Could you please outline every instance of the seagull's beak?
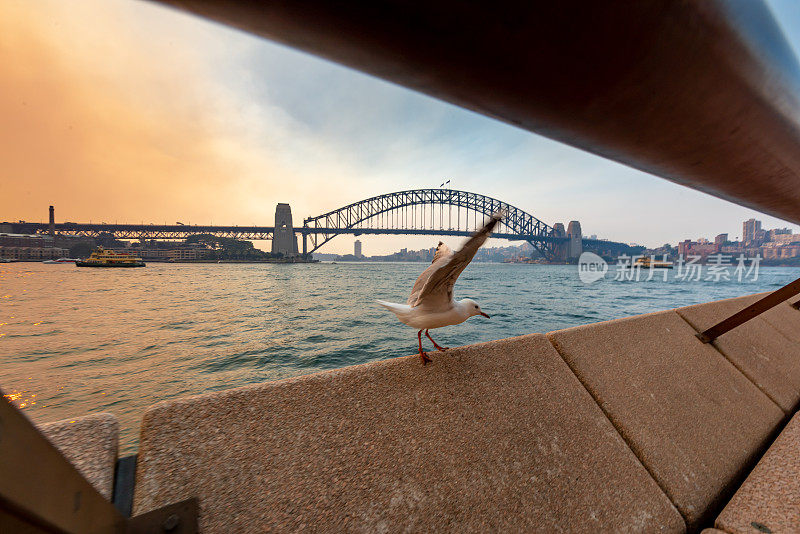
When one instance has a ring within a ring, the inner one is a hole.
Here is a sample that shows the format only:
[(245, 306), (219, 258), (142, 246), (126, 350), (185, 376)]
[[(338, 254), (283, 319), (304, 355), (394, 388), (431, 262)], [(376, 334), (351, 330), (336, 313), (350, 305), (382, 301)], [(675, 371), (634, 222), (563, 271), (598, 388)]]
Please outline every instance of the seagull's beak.
[(489, 318), (491, 317), (487, 314), (481, 311), (480, 314), (481, 315), (487, 318)]

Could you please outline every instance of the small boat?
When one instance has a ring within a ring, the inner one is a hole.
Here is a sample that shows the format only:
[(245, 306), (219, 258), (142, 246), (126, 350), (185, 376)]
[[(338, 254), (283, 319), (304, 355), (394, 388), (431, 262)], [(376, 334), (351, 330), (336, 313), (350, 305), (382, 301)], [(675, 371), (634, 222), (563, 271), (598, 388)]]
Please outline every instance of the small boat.
[(41, 263), (48, 264), (52, 264), (73, 263), (80, 261), (78, 259), (66, 258), (62, 258), (47, 260), (46, 260)]
[(132, 254), (110, 250), (106, 250), (99, 246), (98, 249), (91, 254), (89, 258), (75, 261), (76, 267), (109, 267), (113, 268), (120, 267), (144, 267), (145, 265), (141, 258), (133, 256)]
[(654, 269), (671, 269), (674, 267), (673, 262), (652, 260), (648, 257), (641, 257), (636, 260), (629, 268)]

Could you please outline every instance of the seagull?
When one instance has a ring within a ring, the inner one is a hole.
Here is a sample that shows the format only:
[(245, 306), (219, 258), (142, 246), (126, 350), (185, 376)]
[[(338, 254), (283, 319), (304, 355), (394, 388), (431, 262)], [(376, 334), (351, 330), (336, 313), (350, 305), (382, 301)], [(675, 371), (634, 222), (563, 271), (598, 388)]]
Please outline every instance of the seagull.
[(478, 303), (471, 299), (453, 300), (453, 289), (459, 275), (466, 268), (502, 217), (502, 213), (495, 213), (482, 229), (470, 237), (460, 250), (454, 252), (446, 245), (440, 241), (435, 252), (432, 264), (419, 276), (414, 285), (406, 305), (378, 300), (379, 304), (394, 313), (401, 322), (418, 330), (419, 355), (423, 366), (432, 361), (423, 350), (421, 338), (423, 331), (438, 351), (445, 351), (449, 349), (436, 344), (428, 330), (462, 323), (472, 316), (480, 315), (489, 318), (490, 316), (482, 311)]

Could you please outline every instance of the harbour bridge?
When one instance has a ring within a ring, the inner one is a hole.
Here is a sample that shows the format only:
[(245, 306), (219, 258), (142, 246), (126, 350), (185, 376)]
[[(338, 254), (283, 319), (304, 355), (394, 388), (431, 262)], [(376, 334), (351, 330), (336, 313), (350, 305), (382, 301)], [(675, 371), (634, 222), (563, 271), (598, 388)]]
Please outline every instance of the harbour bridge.
[(278, 204), (274, 226), (243, 226), (128, 224), (55, 222), (52, 210), (49, 223), (7, 223), (15, 233), (65, 234), (97, 238), (102, 236), (133, 240), (178, 240), (200, 234), (247, 240), (272, 240), (274, 251), (286, 254), (299, 253), (296, 239), (298, 234), (302, 237), (302, 252), (304, 256), (314, 252), (338, 235), (402, 235), (469, 236), (492, 214), (502, 210), (504, 217), (492, 234), (493, 238), (528, 242), (544, 256), (554, 260), (566, 260), (577, 257), (584, 249), (608, 256), (629, 252), (630, 247), (623, 243), (583, 238), (578, 221), (572, 221), (566, 229), (563, 224), (557, 223), (551, 226), (523, 210), (494, 198), (472, 192), (440, 188), (401, 191), (374, 196), (317, 216), (304, 219), (302, 227), (293, 226), (289, 204)]

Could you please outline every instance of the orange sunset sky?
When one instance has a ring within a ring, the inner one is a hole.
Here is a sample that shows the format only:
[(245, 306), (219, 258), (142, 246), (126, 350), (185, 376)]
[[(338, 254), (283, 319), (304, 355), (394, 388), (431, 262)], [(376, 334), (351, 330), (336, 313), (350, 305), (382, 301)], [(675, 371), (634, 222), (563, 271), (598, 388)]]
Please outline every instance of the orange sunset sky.
[[(252, 223), (263, 217), (264, 206), (274, 205), (277, 198), (301, 198), (299, 183), (306, 177), (261, 148), (252, 146), (246, 127), (238, 128), (226, 118), (244, 113), (207, 83), (203, 53), (192, 46), (197, 39), (210, 39), (212, 27), (181, 16), (183, 24), (171, 29), (164, 21), (136, 11), (167, 11), (137, 2), (4, 2), (0, 2), (0, 63), (2, 82), (0, 101), (3, 189), (0, 212), (5, 220), (42, 218), (50, 202), (57, 205), (59, 220), (160, 221), (181, 217), (187, 220)], [(335, 199), (335, 187), (328, 192)], [(317, 184), (323, 193), (325, 184)]]

